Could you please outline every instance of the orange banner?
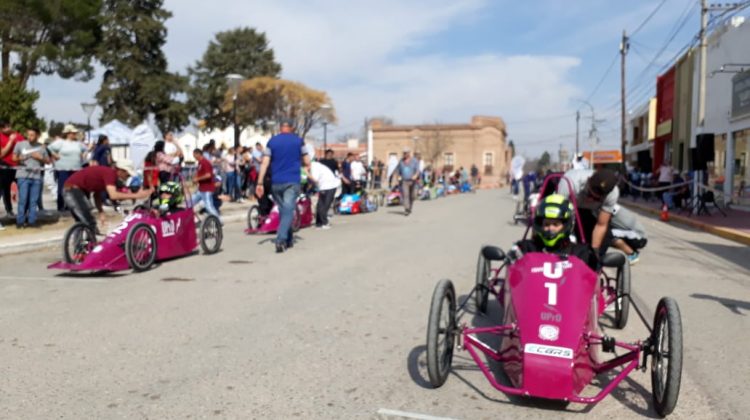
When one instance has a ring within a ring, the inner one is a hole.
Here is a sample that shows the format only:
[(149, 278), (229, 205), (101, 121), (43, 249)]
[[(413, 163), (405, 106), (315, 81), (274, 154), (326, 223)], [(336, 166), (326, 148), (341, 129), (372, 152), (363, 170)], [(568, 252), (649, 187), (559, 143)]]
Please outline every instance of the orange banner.
[[(621, 150), (603, 150), (601, 151), (595, 151), (593, 161), (597, 164), (616, 163), (620, 163), (622, 160)], [(583, 154), (585, 159), (587, 159), (590, 163), (592, 160), (590, 151), (584, 151)]]

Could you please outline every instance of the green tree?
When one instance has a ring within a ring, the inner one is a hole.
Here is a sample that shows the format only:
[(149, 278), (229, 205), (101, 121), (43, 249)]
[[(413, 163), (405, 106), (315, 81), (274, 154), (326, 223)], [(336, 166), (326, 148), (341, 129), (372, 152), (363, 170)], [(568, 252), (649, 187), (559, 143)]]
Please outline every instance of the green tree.
[[(329, 97), (325, 92), (312, 89), (301, 83), (269, 77), (259, 77), (243, 81), (239, 89), (237, 101), (237, 119), (240, 129), (252, 125), (259, 120), (265, 120), (278, 121), (282, 118), (288, 118), (293, 120), (295, 132), (304, 138), (312, 127), (325, 121), (331, 123), (336, 123), (336, 114)], [(223, 111), (231, 115), (233, 104), (233, 95), (228, 91), (224, 99)], [(324, 105), (332, 106), (328, 109), (324, 108)]]
[(551, 163), (551, 156), (549, 152), (545, 151), (540, 158), (537, 164), (537, 166), (538, 170), (542, 170), (549, 167)]
[(101, 121), (105, 122), (117, 119), (129, 125), (137, 125), (146, 119), (150, 113), (154, 115), (156, 123), (163, 132), (181, 129), (188, 123), (188, 110), (186, 105), (176, 99), (187, 90), (187, 78), (178, 74), (170, 73), (167, 68), (168, 64), (162, 49), (166, 41), (167, 30), (164, 23), (172, 14), (163, 8), (163, 0), (135, 0), (129, 1), (105, 0), (102, 15), (102, 41), (99, 46), (98, 57), (105, 70), (101, 86), (96, 96), (97, 102), (103, 109)]
[(274, 52), (269, 46), (265, 33), (259, 32), (252, 28), (240, 28), (216, 34), (215, 39), (210, 42), (201, 59), (192, 67), (188, 70), (191, 83), (189, 94), (189, 102), (191, 114), (204, 121), (206, 128), (225, 128), (232, 124), (231, 109), (225, 107), (225, 98), (228, 89), (226, 80), (226, 76), (232, 74), (238, 74), (247, 79), (264, 76), (277, 78), (282, 70), (281, 65), (275, 61)]
[(25, 89), (19, 81), (14, 79), (0, 81), (0, 119), (8, 119), (16, 130), (22, 130), (33, 127), (44, 128), (44, 122), (38, 118), (34, 105), (39, 97), (39, 92)]
[(77, 77), (81, 81), (91, 80), (94, 73), (92, 62), (100, 36), (98, 16), (101, 9), (102, 0), (0, 0), (0, 66), (3, 80), (14, 79), (24, 87), (32, 76), (43, 74), (47, 75), (56, 74), (63, 78)]

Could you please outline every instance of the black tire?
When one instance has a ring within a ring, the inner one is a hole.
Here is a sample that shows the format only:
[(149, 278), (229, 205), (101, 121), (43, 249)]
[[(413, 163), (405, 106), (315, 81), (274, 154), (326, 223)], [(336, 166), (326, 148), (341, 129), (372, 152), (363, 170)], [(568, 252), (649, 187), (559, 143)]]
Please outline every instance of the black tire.
[(428, 322), (427, 337), (427, 361), (428, 373), (431, 385), (436, 388), (442, 386), (446, 380), (451, 368), (456, 329), (456, 298), (454, 288), (450, 280), (444, 279), (437, 284), (433, 294)]
[(683, 347), (681, 317), (679, 307), (675, 300), (665, 296), (659, 301), (656, 310), (652, 335), (652, 365), (651, 369), (652, 385), (652, 395), (655, 410), (660, 416), (664, 417), (672, 413), (677, 403), (681, 381)]
[(151, 226), (146, 223), (138, 223), (129, 231), (126, 238), (125, 247), (126, 258), (131, 268), (137, 272), (141, 272), (150, 268), (156, 260), (157, 249), (156, 236)]
[(84, 223), (77, 222), (66, 231), (63, 242), (63, 259), (66, 263), (73, 264), (80, 264), (96, 245), (97, 242), (95, 233), (93, 229)]
[(631, 278), (630, 263), (626, 257), (625, 264), (617, 269), (616, 286), (615, 313), (614, 319), (616, 328), (623, 329), (627, 324), (629, 313), (630, 301), (629, 297), (631, 290)]
[(248, 228), (254, 230), (259, 229), (260, 225), (260, 213), (258, 205), (254, 205), (249, 208), (247, 215), (247, 220)]
[(220, 221), (215, 215), (210, 215), (202, 222), (200, 230), (200, 244), (202, 251), (206, 254), (215, 254), (220, 250), (223, 239), (223, 229)]
[(475, 282), (475, 293), (474, 298), (477, 311), (482, 313), (486, 313), (488, 303), (489, 289), (489, 277), (491, 270), (491, 264), (489, 260), (485, 259), (480, 249), (478, 258)]

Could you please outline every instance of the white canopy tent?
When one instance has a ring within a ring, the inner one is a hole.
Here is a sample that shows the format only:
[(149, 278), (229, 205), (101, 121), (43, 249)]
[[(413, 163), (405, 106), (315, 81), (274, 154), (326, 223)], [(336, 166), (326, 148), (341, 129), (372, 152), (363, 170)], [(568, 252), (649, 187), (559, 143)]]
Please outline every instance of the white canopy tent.
[(91, 131), (91, 138), (95, 141), (101, 135), (105, 135), (109, 138), (111, 146), (128, 145), (133, 135), (133, 129), (118, 120), (113, 120), (100, 127)]

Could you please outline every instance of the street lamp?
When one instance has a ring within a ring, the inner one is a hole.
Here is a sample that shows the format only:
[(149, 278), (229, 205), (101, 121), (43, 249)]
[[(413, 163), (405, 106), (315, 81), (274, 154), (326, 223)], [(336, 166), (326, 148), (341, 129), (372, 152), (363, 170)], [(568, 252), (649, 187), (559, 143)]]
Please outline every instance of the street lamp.
[[(324, 137), (323, 152), (325, 155), (325, 152), (327, 148), (327, 123), (328, 125), (327, 115), (325, 115), (325, 118), (323, 119)], [(320, 110), (325, 114), (326, 114), (333, 108), (330, 104), (324, 104), (320, 106)]]
[(95, 103), (81, 103), (82, 108), (87, 115), (87, 138), (89, 143), (91, 140), (90, 135), (91, 127), (90, 120), (96, 108), (97, 104)]
[(232, 90), (233, 97), (232, 117), (234, 129), (234, 147), (237, 148), (240, 146), (240, 134), (238, 129), (237, 112), (237, 100), (240, 86), (245, 77), (237, 74), (230, 74), (226, 76), (226, 78), (228, 87)]

